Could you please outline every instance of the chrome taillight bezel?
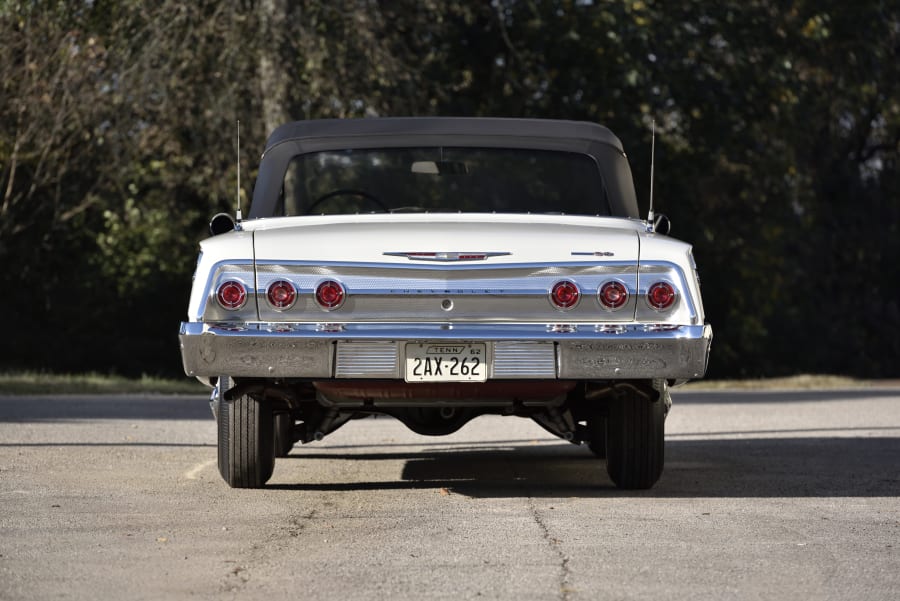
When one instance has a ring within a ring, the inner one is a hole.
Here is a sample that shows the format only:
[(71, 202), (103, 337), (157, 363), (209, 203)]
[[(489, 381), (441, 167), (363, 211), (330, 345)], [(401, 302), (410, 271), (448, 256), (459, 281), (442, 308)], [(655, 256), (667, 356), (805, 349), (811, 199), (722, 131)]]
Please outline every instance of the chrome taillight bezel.
[[(603, 308), (609, 311), (616, 311), (627, 305), (630, 298), (630, 295), (627, 286), (622, 282), (618, 280), (608, 280), (601, 285), (598, 289), (597, 295), (598, 301)], [(606, 295), (606, 290), (615, 289), (619, 291), (621, 295), (619, 299), (611, 302)]]
[[(266, 298), (269, 306), (278, 311), (284, 311), (290, 309), (295, 305), (298, 295), (296, 286), (288, 280), (280, 279), (270, 283), (266, 289)], [(289, 294), (286, 300), (279, 300), (273, 296), (278, 288), (289, 290)]]
[[(248, 291), (246, 285), (241, 281), (234, 279), (230, 279), (224, 281), (219, 284), (216, 290), (215, 296), (219, 306), (228, 311), (238, 311), (246, 305), (248, 297)], [(234, 299), (229, 301), (229, 291), (237, 290), (239, 295)]]
[[(677, 304), (679, 296), (676, 287), (668, 281), (661, 280), (654, 283), (647, 288), (645, 299), (648, 306), (657, 311), (661, 312), (670, 310)], [(668, 293), (665, 300), (660, 301), (654, 299), (655, 295), (655, 291), (666, 289)]]
[[(337, 280), (330, 279), (319, 282), (316, 286), (314, 293), (314, 298), (317, 305), (322, 309), (326, 311), (333, 311), (341, 308), (346, 301), (347, 297), (347, 291), (345, 286)], [(323, 296), (325, 290), (331, 288), (337, 288), (340, 292), (337, 298), (330, 299)]]
[[(559, 280), (550, 289), (548, 295), (550, 304), (556, 309), (562, 311), (569, 311), (577, 307), (581, 300), (582, 294), (580, 287), (574, 281), (568, 280)], [(559, 290), (565, 287), (573, 292), (571, 300), (567, 300), (559, 298)]]

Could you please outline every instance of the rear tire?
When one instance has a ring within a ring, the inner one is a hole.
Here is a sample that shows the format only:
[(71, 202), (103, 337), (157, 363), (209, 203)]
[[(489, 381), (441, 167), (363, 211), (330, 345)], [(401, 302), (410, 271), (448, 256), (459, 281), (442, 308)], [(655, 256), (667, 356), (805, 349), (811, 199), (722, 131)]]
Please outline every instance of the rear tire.
[(619, 489), (650, 489), (661, 476), (664, 464), (664, 427), (666, 408), (662, 398), (653, 400), (629, 388), (623, 388), (610, 402), (606, 441), (608, 474)]
[(279, 412), (274, 415), (274, 451), (276, 457), (285, 457), (289, 455), (294, 445), (294, 420), (290, 413), (284, 412)]
[(220, 398), (218, 410), (218, 468), (224, 480), (233, 488), (261, 488), (271, 476), (274, 468), (274, 422), (270, 404), (266, 401), (257, 401), (246, 394), (230, 402)]
[(607, 418), (600, 416), (593, 416), (587, 421), (588, 437), (588, 447), (593, 454), (598, 458), (605, 458), (607, 453), (606, 431), (607, 425)]

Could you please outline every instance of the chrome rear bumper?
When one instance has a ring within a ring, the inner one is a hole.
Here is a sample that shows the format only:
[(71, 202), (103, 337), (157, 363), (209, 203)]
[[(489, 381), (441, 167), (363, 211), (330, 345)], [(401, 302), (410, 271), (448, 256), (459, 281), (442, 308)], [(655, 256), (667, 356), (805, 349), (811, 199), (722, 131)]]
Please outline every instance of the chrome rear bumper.
[(405, 343), (435, 341), (488, 342), (491, 361), (490, 379), (565, 379), (590, 380), (663, 378), (672, 379), (690, 379), (702, 377), (706, 370), (712, 334), (711, 326), (669, 326), (654, 324), (556, 326), (551, 328), (538, 324), (245, 324), (208, 324), (200, 322), (182, 322), (179, 336), (184, 368), (187, 375), (197, 377), (227, 375), (234, 377), (291, 377), (316, 379), (403, 378)]

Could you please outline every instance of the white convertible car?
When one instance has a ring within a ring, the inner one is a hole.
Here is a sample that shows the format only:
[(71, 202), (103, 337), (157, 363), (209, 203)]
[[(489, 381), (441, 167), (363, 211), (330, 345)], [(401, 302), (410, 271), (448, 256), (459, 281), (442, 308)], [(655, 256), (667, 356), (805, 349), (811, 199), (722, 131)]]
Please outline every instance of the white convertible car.
[(671, 403), (668, 387), (705, 374), (712, 333), (704, 318), (698, 277), (690, 246), (665, 235), (639, 216), (630, 168), (620, 140), (600, 124), (567, 121), (451, 118), (389, 118), (295, 122), (279, 127), (268, 140), (259, 168), (248, 220), (219, 215), (211, 222), (212, 237), (202, 242), (186, 321), (180, 327), (184, 371), (213, 387), (211, 403), (218, 422), (218, 469), (232, 487), (262, 487), (271, 476), (276, 457), (288, 455), (295, 443), (318, 441), (352, 419), (377, 414), (393, 416), (421, 435), (446, 435), (483, 413), (530, 418), (555, 435), (588, 448), (604, 461), (613, 484), (624, 489), (651, 487), (663, 472), (664, 422)]

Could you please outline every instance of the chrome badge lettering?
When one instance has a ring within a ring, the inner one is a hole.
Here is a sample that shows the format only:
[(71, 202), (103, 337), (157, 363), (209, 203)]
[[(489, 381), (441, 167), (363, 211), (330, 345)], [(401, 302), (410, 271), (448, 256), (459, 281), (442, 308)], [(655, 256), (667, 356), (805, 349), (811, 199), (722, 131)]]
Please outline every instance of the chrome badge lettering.
[(434, 261), (443, 262), (476, 261), (486, 260), (488, 258), (500, 256), (507, 256), (512, 253), (506, 252), (483, 252), (479, 251), (467, 252), (460, 252), (428, 251), (426, 252), (384, 252), (384, 256), (390, 256), (405, 257), (411, 260)]

